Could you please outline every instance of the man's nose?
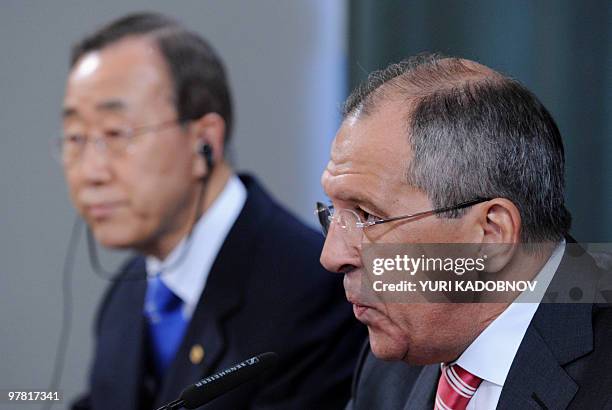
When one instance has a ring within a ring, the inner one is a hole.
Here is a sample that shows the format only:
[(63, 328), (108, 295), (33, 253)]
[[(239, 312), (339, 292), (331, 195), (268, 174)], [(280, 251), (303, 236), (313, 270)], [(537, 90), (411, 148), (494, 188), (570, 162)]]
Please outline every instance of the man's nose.
[(101, 137), (90, 139), (83, 149), (83, 151), (79, 160), (79, 169), (83, 177), (90, 183), (100, 183), (107, 182), (111, 177), (110, 162), (108, 149), (105, 144), (103, 139)]
[(360, 254), (358, 244), (350, 244), (347, 240), (346, 235), (342, 235), (344, 229), (340, 227), (335, 223), (332, 223), (329, 228), (320, 259), (321, 264), (330, 272), (344, 273), (361, 265)]

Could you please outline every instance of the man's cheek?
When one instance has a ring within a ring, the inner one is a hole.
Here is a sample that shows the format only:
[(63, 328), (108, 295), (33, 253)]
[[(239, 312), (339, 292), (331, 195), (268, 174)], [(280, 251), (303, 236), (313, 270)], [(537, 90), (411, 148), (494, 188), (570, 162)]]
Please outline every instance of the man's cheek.
[(141, 182), (135, 181), (124, 181), (120, 186), (120, 188), (128, 202), (130, 211), (136, 215), (148, 215), (151, 211), (161, 201), (160, 192), (162, 192), (162, 187), (158, 186), (145, 178), (142, 178)]

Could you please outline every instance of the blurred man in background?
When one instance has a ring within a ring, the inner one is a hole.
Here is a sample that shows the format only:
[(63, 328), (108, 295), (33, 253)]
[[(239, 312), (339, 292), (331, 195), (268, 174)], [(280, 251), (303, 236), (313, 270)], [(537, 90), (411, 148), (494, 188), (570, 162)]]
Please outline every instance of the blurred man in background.
[[(564, 152), (561, 137), (552, 117), (535, 96), (515, 81), (477, 63), (461, 59), (420, 56), (371, 74), (367, 82), (350, 96), (346, 104), (344, 120), (332, 145), (331, 159), (322, 176), (322, 184), (334, 207), (317, 204), (322, 227), (327, 236), (321, 260), (326, 269), (344, 274), (345, 292), (357, 318), (369, 328), (369, 345), (360, 361), (349, 409), (428, 409), (607, 408), (612, 402), (612, 310), (609, 304), (592, 303), (598, 298), (582, 298), (604, 275), (587, 254), (578, 259), (568, 248), (570, 216), (564, 204)], [(367, 273), (362, 251), (370, 244), (445, 244), (478, 244), (489, 251), (488, 265), (497, 277), (515, 271), (530, 279), (535, 278), (561, 292), (548, 292), (541, 303), (399, 303), (364, 299), (363, 285)], [(554, 286), (566, 277), (581, 284), (572, 289)], [(569, 298), (583, 303), (543, 303)]]
[(341, 282), (331, 278), (317, 262), (323, 239), (298, 221), (274, 201), (251, 175), (236, 175), (224, 157), (232, 128), (231, 97), (223, 67), (216, 53), (202, 38), (162, 15), (136, 13), (113, 22), (79, 42), (73, 50), (63, 109), (64, 136), (61, 142), (61, 156), (72, 201), (101, 246), (136, 250), (140, 255), (129, 261), (113, 280), (99, 310), (95, 332), (96, 342), (89, 392), (74, 405), (74, 409), (152, 409), (175, 399), (184, 387), (205, 376), (261, 352), (274, 351), (280, 355), (279, 366), (265, 378), (253, 381), (210, 403), (205, 409), (307, 409), (338, 408), (348, 399), (350, 379), (363, 332), (342, 301)]

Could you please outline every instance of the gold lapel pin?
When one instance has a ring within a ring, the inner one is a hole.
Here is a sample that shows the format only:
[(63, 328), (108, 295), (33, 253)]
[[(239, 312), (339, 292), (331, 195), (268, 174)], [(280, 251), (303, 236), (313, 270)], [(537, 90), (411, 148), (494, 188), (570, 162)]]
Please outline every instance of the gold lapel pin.
[(201, 363), (204, 357), (205, 352), (204, 351), (203, 347), (199, 344), (194, 344), (196, 345), (193, 345), (190, 351), (189, 357), (192, 364), (197, 365)]

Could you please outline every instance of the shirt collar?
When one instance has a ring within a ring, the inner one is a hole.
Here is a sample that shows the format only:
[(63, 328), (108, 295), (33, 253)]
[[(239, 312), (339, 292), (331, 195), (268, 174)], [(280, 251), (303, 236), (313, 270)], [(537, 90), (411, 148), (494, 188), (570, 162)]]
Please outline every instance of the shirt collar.
[[(528, 327), (540, 303), (532, 303), (512, 302), (494, 321), (490, 323), (462, 354), (455, 363), (471, 373), (483, 379), (500, 386), (504, 385), (506, 379), (512, 363)], [(565, 248), (565, 239), (555, 249), (551, 256), (534, 279), (537, 283), (536, 291), (542, 288), (538, 301), (540, 300), (553, 277), (561, 261)]]
[(185, 312), (189, 317), (193, 313), (206, 283), (210, 270), (226, 237), (239, 215), (246, 201), (247, 193), (243, 184), (236, 175), (232, 175), (219, 195), (207, 210), (199, 219), (194, 227), (190, 238), (184, 238), (163, 261), (151, 256), (146, 257), (146, 268), (149, 279), (161, 273), (161, 279), (185, 304)]

